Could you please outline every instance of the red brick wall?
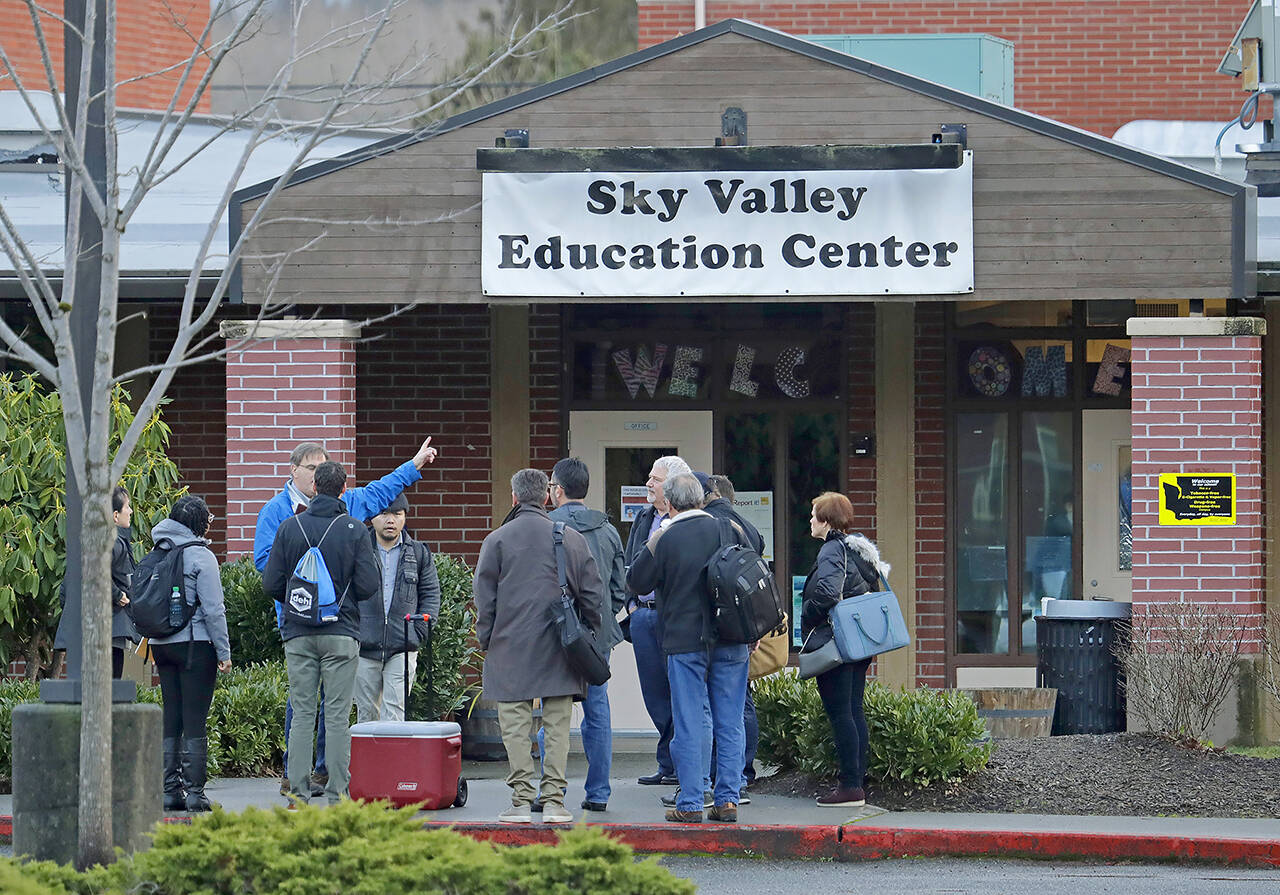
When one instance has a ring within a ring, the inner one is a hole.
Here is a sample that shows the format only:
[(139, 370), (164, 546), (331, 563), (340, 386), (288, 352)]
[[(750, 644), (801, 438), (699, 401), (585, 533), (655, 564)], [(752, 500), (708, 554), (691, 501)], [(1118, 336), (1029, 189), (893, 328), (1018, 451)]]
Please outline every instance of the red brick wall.
[[(181, 369), (176, 373), (168, 390), (171, 401), (162, 408), (162, 418), (171, 431), (168, 455), (178, 467), (182, 483), (193, 493), (203, 498), (217, 517), (207, 535), (212, 542), (211, 549), (222, 559), (226, 559), (226, 416), (225, 361), (212, 360)], [(153, 363), (162, 361), (172, 344), (177, 325), (177, 308), (172, 305), (155, 304), (148, 307), (150, 355)], [(133, 387), (135, 399), (141, 397), (141, 392)]]
[(264, 340), (226, 357), (226, 468), (227, 496), (226, 529), (228, 559), (252, 554), (256, 517), (263, 504), (278, 492), (289, 473), (289, 454), (300, 441), (323, 442), (332, 459), (345, 464), (350, 472), (355, 456), (356, 406), (356, 350), (353, 340), (340, 338), (282, 338)]
[[(1216, 73), (1217, 66), (1249, 7), (1249, 0), (1033, 0), (846, 0), (842, 2), (725, 2), (707, 0), (707, 23), (738, 17), (794, 34), (940, 33), (985, 33), (1014, 42), (1015, 106), (1108, 136), (1128, 121), (1147, 117), (1224, 121), (1236, 114), (1244, 97), (1237, 80)], [(692, 0), (639, 0), (639, 47), (644, 48), (694, 29)]]
[(474, 565), (482, 539), (491, 529), (491, 441), (489, 407), (490, 310), (482, 306), (439, 305), (419, 306), (392, 320), (369, 327), (357, 349), (357, 477), (360, 484), (380, 476), (411, 457), (425, 437), (432, 436), (440, 457), (423, 470), (423, 480), (406, 491), (410, 503), (409, 528), (438, 552), (460, 556)]
[[(1252, 336), (1135, 336), (1132, 341), (1133, 599), (1136, 612), (1142, 605), (1190, 600), (1201, 603), (1231, 604), (1252, 627), (1248, 651), (1257, 651), (1258, 625), (1263, 615), (1263, 508), (1261, 430), (1261, 337)], [(1234, 526), (1160, 525), (1157, 511), (1160, 473), (1235, 473), (1237, 520)]]
[[(182, 75), (181, 63), (190, 58), (195, 46), (194, 40), (208, 23), (210, 6), (206, 0), (117, 0), (117, 29), (116, 82), (142, 77), (119, 88), (117, 105), (126, 108), (165, 109)], [(33, 27), (25, 4), (17, 0), (0, 0), (0, 42), (27, 88), (37, 90), (49, 89)], [(63, 62), (63, 27), (47, 13), (40, 19), (60, 88)], [(192, 94), (191, 85), (197, 82), (207, 67), (207, 61), (200, 56), (182, 93), (185, 102)], [(7, 71), (0, 66), (0, 90), (14, 89)], [(55, 1), (44, 6), (52, 12), (62, 14), (62, 3)], [(199, 104), (199, 111), (209, 112), (210, 106), (207, 94)]]
[[(848, 365), (848, 396), (847, 407), (850, 436), (860, 433), (875, 433), (875, 396), (875, 306), (871, 302), (849, 305), (846, 317), (846, 345), (850, 346)], [(874, 540), (876, 536), (876, 457), (857, 457), (853, 453), (851, 444), (847, 459), (847, 495), (852, 503), (859, 530)]]
[(945, 666), (947, 634), (945, 608), (945, 532), (946, 520), (945, 487), (946, 482), (944, 404), (945, 392), (943, 307), (938, 304), (917, 304), (916, 309), (915, 453), (916, 521), (916, 613), (917, 685), (947, 686)]

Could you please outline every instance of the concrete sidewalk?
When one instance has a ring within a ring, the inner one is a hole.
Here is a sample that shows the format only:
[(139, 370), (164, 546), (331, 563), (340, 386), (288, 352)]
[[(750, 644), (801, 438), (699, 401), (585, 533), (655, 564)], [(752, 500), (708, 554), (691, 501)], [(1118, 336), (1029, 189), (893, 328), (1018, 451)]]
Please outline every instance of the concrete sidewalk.
[[(580, 753), (571, 755), (567, 804), (577, 822), (599, 825), (641, 852), (718, 854), (790, 859), (854, 860), (901, 856), (973, 856), (1146, 861), (1193, 861), (1280, 867), (1280, 820), (961, 813), (888, 812), (870, 805), (859, 809), (819, 808), (812, 799), (752, 793), (750, 804), (740, 807), (738, 824), (677, 825), (666, 822), (659, 799), (673, 788), (638, 785), (635, 778), (652, 770), (652, 759), (644, 754), (616, 753), (613, 770), (613, 790), (607, 813), (593, 813), (580, 810), (585, 763)], [(463, 771), (469, 782), (469, 798), (465, 807), (421, 813), (425, 824), (450, 825), (479, 838), (510, 844), (555, 841), (557, 825), (497, 825), (497, 814), (509, 804), (505, 762), (465, 762)], [(228, 812), (287, 804), (278, 794), (279, 778), (214, 779), (206, 790)], [(0, 796), (0, 840), (11, 838), (12, 796)]]

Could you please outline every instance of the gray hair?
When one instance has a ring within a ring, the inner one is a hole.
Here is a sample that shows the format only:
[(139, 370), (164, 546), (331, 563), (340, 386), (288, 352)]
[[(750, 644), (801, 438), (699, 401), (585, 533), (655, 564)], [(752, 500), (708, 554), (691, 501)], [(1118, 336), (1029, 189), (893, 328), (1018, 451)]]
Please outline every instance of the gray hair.
[(549, 481), (547, 475), (538, 469), (526, 468), (518, 471), (511, 477), (511, 489), (518, 503), (545, 503), (547, 495)]
[(663, 487), (665, 498), (672, 508), (679, 512), (700, 508), (703, 504), (703, 489), (701, 484), (695, 476), (690, 473), (679, 473), (666, 480)]
[(677, 475), (688, 474), (692, 474), (692, 469), (684, 459), (676, 455), (668, 455), (659, 458), (654, 462), (653, 466), (665, 470), (668, 479)]
[(714, 491), (721, 497), (732, 503), (735, 496), (735, 490), (732, 483), (728, 477), (720, 474), (714, 474), (709, 477), (709, 481)]
[(291, 466), (301, 466), (306, 458), (315, 454), (322, 454), (326, 460), (330, 459), (329, 453), (323, 445), (317, 442), (309, 441), (298, 444), (293, 450), (290, 457)]

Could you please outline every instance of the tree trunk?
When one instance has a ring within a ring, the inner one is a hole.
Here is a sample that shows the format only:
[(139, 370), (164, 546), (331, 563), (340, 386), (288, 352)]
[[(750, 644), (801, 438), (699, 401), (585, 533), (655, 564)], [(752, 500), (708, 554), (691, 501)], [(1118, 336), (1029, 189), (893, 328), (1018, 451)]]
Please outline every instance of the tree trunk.
[(114, 860), (112, 750), (110, 561), (115, 528), (110, 512), (110, 487), (107, 483), (105, 464), (100, 460), (89, 464), (89, 483), (83, 498), (82, 546), (82, 712), (80, 746), (78, 844), (77, 866), (83, 868), (96, 864), (107, 864)]

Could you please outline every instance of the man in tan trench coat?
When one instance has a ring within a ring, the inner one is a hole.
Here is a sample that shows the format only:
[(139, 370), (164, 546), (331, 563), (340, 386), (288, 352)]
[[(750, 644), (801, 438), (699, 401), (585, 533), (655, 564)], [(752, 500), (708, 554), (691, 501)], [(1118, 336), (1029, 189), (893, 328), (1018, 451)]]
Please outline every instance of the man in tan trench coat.
[[(530, 743), (534, 699), (541, 699), (545, 752), (540, 790), (544, 823), (571, 823), (574, 817), (564, 806), (572, 702), (585, 696), (587, 683), (567, 664), (549, 610), (560, 598), (552, 523), (545, 507), (548, 491), (548, 476), (536, 469), (522, 469), (511, 480), (513, 510), (501, 526), (484, 538), (474, 579), (478, 643), (486, 653), (483, 670), (484, 697), (498, 703), (499, 722), (510, 766), (507, 782), (512, 791), (512, 805), (498, 816), (502, 823), (530, 823), (532, 818), (530, 806), (536, 794), (533, 782), (537, 770)], [(567, 526), (564, 533), (567, 581), (583, 625), (598, 633), (603, 585), (585, 537)]]

